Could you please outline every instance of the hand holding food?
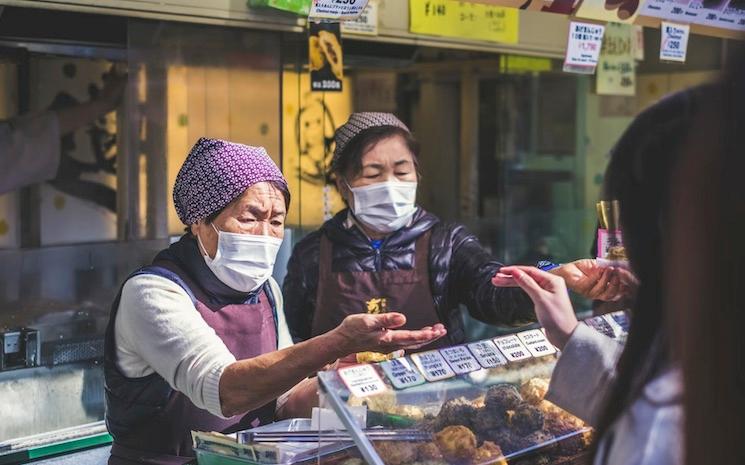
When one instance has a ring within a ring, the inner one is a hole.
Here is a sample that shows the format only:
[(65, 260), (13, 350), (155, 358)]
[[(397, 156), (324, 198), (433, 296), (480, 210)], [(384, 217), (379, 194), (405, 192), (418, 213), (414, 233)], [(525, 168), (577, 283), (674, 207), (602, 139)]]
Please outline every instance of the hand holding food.
[(530, 297), (534, 301), (536, 315), (540, 323), (546, 331), (547, 337), (552, 344), (561, 349), (565, 346), (571, 335), (579, 323), (576, 317), (568, 295), (564, 279), (533, 267), (519, 266), (503, 267), (500, 272), (511, 275), (516, 282)]
[(387, 353), (402, 349), (416, 349), (445, 336), (447, 332), (443, 325), (437, 324), (431, 327), (426, 327), (419, 330), (405, 330), (395, 329), (402, 327), (406, 322), (406, 318), (403, 314), (392, 312), (377, 315), (367, 314), (349, 315), (335, 330), (345, 346), (344, 350), (348, 353), (356, 353), (369, 351)]

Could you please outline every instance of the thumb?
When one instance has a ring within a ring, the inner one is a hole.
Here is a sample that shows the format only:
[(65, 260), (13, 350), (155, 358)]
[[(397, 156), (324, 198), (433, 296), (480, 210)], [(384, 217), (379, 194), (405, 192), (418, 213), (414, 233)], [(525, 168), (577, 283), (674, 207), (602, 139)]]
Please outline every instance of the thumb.
[(542, 294), (544, 291), (536, 281), (528, 274), (521, 270), (517, 269), (512, 272), (512, 275), (517, 284), (523, 289), (534, 302), (541, 298)]
[(395, 312), (390, 312), (377, 315), (373, 315), (376, 317), (375, 326), (380, 329), (393, 328), (398, 328), (402, 326), (406, 323), (406, 318), (403, 314)]

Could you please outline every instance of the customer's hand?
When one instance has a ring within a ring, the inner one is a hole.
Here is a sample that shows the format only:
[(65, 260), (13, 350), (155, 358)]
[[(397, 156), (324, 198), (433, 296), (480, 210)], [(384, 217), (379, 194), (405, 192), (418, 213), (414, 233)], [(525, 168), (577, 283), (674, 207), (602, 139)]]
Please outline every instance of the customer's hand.
[(550, 342), (561, 350), (565, 346), (579, 322), (576, 317), (568, 295), (565, 280), (560, 277), (533, 267), (519, 266), (511, 266), (500, 269), (500, 273), (511, 276), (515, 283), (525, 291), (534, 303), (536, 316), (543, 327)]
[(437, 324), (431, 327), (426, 327), (419, 330), (399, 330), (406, 322), (405, 315), (393, 312), (381, 314), (360, 314), (347, 316), (334, 331), (339, 334), (346, 354), (369, 351), (388, 353), (403, 349), (415, 349), (421, 347), (446, 335), (447, 331), (442, 324)]
[[(589, 299), (614, 302), (633, 296), (637, 283), (632, 273), (622, 268), (602, 267), (593, 259), (582, 259), (563, 265), (548, 271), (549, 273), (563, 278), (569, 289)], [(492, 283), (498, 287), (518, 287), (518, 283), (507, 273), (504, 267), (492, 278)]]
[(549, 273), (562, 277), (569, 289), (589, 299), (605, 301), (617, 301), (623, 299), (622, 286), (620, 276), (616, 273), (616, 269), (611, 267), (602, 267), (598, 265), (596, 260), (590, 259), (581, 259), (570, 263), (562, 265), (549, 271)]

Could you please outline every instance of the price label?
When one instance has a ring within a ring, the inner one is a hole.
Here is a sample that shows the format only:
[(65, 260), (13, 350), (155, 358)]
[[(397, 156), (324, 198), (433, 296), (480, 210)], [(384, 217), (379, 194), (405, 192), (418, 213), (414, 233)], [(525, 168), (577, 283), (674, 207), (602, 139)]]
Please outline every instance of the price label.
[(627, 316), (625, 312), (619, 311), (604, 315), (604, 318), (612, 325), (616, 325), (619, 329), (619, 334), (623, 334), (628, 333), (630, 323)]
[(616, 334), (613, 327), (603, 316), (598, 316), (582, 321), (595, 330), (611, 338), (616, 338)]
[(520, 340), (534, 357), (540, 357), (555, 354), (556, 350), (553, 345), (549, 343), (543, 332), (537, 329), (535, 330), (531, 330), (519, 333), (517, 335)]
[(503, 355), (498, 351), (496, 345), (490, 341), (480, 341), (474, 343), (468, 344), (468, 347), (481, 365), (485, 368), (491, 368), (504, 365), (508, 362)]
[(510, 361), (514, 362), (530, 358), (531, 354), (516, 335), (511, 335), (494, 339), (494, 342), (503, 355)]
[(393, 385), (397, 389), (402, 389), (413, 386), (419, 385), (425, 383), (424, 379), (417, 369), (413, 366), (408, 358), (401, 358), (387, 361), (380, 363), (380, 365)]
[(342, 20), (347, 20), (354, 19), (360, 16), (367, 4), (369, 0), (313, 0), (309, 17), (316, 18)]
[(412, 355), (411, 357), (416, 365), (422, 373), (427, 381), (433, 382), (453, 377), (456, 375), (438, 351), (430, 351)]
[(689, 25), (670, 23), (663, 21), (660, 27), (661, 33), (660, 60), (672, 61), (681, 63), (686, 61), (687, 46), (690, 29)]
[(459, 375), (469, 373), (481, 369), (481, 367), (478, 362), (465, 346), (457, 346), (439, 350), (441, 351), (439, 352), (448, 363), (455, 373)]
[(379, 394), (386, 391), (387, 387), (376, 371), (373, 365), (357, 365), (340, 369), (338, 372), (342, 380), (352, 394), (357, 397), (365, 397)]

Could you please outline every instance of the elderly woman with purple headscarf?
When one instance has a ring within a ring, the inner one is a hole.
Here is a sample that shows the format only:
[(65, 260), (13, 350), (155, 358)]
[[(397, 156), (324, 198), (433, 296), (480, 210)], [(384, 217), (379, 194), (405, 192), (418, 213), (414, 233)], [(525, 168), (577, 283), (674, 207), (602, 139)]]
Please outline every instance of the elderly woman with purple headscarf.
[(340, 358), (361, 351), (390, 351), (423, 345), (446, 334), (441, 324), (414, 330), (395, 330), (407, 323), (403, 314), (357, 315), (343, 319), (337, 327), (317, 337), (293, 346), (284, 315), (282, 293), (270, 274), (282, 239), (290, 195), (284, 177), (264, 149), (214, 139), (200, 139), (191, 151), (177, 177), (173, 197), (178, 215), (188, 229), (180, 240), (158, 254), (152, 264), (135, 272), (126, 280), (114, 302), (105, 341), (106, 422), (114, 441), (109, 464), (183, 464), (192, 462), (191, 430), (233, 432), (273, 421), (277, 417), (306, 413), (315, 396), (315, 382), (304, 378)]

